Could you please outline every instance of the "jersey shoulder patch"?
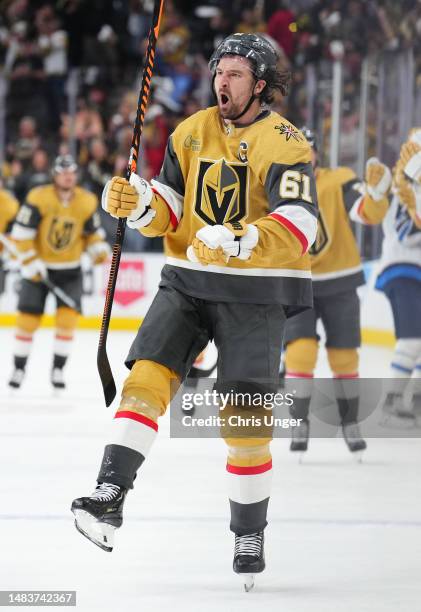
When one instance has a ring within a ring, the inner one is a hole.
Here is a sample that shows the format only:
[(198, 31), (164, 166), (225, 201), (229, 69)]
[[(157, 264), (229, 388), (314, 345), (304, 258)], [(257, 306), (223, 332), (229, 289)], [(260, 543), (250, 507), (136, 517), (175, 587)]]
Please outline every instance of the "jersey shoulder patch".
[(289, 121), (277, 113), (272, 112), (267, 120), (267, 128), (265, 131), (265, 135), (270, 146), (270, 149), (273, 160), (292, 165), (301, 162), (311, 162), (311, 147), (301, 132)]
[(202, 145), (200, 136), (205, 128), (209, 130), (208, 121), (217, 118), (216, 107), (211, 107), (211, 108), (200, 110), (181, 122), (175, 129), (171, 136), (174, 148), (177, 151), (180, 147), (186, 150), (199, 151)]

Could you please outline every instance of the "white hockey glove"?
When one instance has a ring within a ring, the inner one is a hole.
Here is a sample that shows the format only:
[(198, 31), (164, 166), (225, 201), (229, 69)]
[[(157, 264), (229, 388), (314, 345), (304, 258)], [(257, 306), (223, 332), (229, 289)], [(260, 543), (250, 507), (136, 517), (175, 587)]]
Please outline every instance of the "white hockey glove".
[(190, 261), (202, 263), (204, 265), (214, 264), (221, 265), (225, 265), (228, 261), (230, 257), (236, 257), (242, 260), (246, 260), (250, 258), (253, 248), (257, 245), (258, 239), (258, 229), (253, 225), (248, 225), (242, 222), (236, 222), (223, 225), (206, 226), (202, 228), (196, 233), (196, 237), (187, 251), (187, 256)]
[(196, 237), (192, 240), (192, 245), (187, 248), (187, 256), (190, 261), (204, 265), (214, 264), (215, 265), (225, 265), (230, 257), (224, 251), (221, 244), (231, 238), (232, 233), (222, 225), (216, 225), (212, 226), (206, 226), (202, 228), (196, 233)]
[(111, 253), (111, 249), (109, 245), (104, 241), (97, 241), (87, 247), (86, 252), (90, 257), (94, 266), (105, 261), (110, 257)]
[(27, 263), (22, 263), (21, 270), (21, 274), (22, 278), (36, 282), (39, 282), (43, 278), (47, 278), (47, 270), (46, 266), (42, 260), (37, 258), (31, 260)]
[(241, 260), (247, 260), (251, 257), (252, 251), (257, 245), (259, 237), (258, 230), (256, 226), (239, 221), (240, 222), (227, 223), (223, 226), (230, 230), (232, 235), (231, 239), (225, 242), (221, 245), (225, 253), (232, 257), (236, 257)]
[(157, 214), (150, 206), (153, 196), (153, 192), (149, 183), (134, 173), (130, 175), (130, 182), (121, 177), (113, 177), (105, 186), (102, 195), (101, 202), (102, 208), (112, 216), (116, 218), (126, 218), (128, 227), (135, 229), (147, 226)]
[(390, 169), (376, 158), (372, 157), (366, 161), (365, 178), (366, 188), (369, 196), (375, 201), (380, 201), (387, 195), (390, 189), (392, 181), (392, 175)]

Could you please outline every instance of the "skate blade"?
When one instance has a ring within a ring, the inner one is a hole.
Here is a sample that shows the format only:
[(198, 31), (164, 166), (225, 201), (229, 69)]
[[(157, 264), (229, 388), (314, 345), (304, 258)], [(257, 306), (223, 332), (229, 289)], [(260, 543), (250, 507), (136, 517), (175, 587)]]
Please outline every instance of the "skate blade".
[(52, 397), (57, 399), (63, 397), (65, 391), (65, 387), (62, 388), (53, 386), (52, 389)]
[(88, 539), (105, 551), (110, 552), (113, 550), (114, 542), (114, 534), (116, 527), (96, 520), (92, 515), (85, 511), (81, 510), (75, 510), (73, 512), (75, 516), (75, 526), (78, 531)]
[(255, 583), (254, 581), (255, 577), (254, 574), (242, 574), (241, 577), (242, 578), (245, 592), (250, 592), (253, 588)]
[(11, 386), (13, 385), (8, 385), (8, 395), (10, 398), (14, 398), (18, 396), (21, 389), (21, 387)]
[(351, 450), (353, 458), (356, 463), (361, 464), (363, 463), (363, 455), (365, 451), (365, 449), (360, 449), (362, 450), (352, 451)]

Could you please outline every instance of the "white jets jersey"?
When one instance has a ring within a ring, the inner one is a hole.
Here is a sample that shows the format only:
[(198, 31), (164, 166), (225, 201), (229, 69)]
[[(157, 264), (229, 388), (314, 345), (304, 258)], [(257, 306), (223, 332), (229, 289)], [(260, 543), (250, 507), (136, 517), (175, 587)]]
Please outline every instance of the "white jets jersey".
[(381, 258), (379, 264), (376, 288), (381, 289), (391, 280), (398, 277), (407, 277), (421, 280), (421, 229), (416, 226), (408, 212), (406, 207), (400, 204), (398, 197), (395, 194), (392, 198), (390, 206), (382, 225), (384, 233), (384, 237)]

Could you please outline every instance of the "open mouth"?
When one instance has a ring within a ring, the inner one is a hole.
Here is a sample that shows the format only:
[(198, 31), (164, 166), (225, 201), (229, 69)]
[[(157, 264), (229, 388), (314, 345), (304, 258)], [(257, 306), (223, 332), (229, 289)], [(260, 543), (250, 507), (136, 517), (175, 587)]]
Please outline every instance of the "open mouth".
[(229, 101), (229, 97), (225, 93), (221, 93), (220, 96), (220, 100), (222, 105), (226, 105)]

